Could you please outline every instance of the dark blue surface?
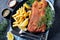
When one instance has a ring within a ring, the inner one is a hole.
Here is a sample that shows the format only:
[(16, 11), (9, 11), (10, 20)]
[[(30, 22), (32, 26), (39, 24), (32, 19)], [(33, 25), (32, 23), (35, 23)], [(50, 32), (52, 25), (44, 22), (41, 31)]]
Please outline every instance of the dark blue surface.
[(50, 29), (50, 31), (49, 35), (48, 40), (60, 40), (60, 0), (55, 0), (54, 6), (55, 8), (55, 21), (53, 25), (53, 28)]
[[(60, 0), (56, 0), (55, 3), (54, 7), (55, 7), (56, 14), (55, 17), (55, 21), (53, 25), (53, 28), (50, 29), (48, 40), (60, 40)], [(3, 9), (8, 8), (7, 5), (8, 0), (0, 0), (0, 16), (1, 18), (1, 13)], [(9, 7), (9, 9), (10, 9), (10, 8)], [(12, 9), (11, 8), (11, 10), (12, 10)]]

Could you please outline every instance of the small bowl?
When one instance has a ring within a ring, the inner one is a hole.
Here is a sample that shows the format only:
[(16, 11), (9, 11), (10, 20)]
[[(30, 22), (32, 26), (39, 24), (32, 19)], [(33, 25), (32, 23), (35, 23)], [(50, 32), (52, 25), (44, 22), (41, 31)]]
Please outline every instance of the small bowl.
[(8, 3), (8, 7), (12, 8), (16, 6), (17, 2), (16, 0), (9, 0)]
[(11, 11), (7, 8), (2, 11), (2, 16), (7, 19), (10, 19)]

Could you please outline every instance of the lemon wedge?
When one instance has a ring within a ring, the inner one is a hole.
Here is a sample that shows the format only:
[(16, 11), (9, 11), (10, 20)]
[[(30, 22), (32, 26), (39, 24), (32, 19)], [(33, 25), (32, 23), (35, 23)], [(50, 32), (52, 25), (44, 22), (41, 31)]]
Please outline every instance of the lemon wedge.
[(27, 18), (17, 27), (22, 30), (27, 30), (26, 26), (28, 25), (28, 18)]
[(10, 40), (14, 40), (14, 36), (11, 32), (7, 32), (7, 39)]

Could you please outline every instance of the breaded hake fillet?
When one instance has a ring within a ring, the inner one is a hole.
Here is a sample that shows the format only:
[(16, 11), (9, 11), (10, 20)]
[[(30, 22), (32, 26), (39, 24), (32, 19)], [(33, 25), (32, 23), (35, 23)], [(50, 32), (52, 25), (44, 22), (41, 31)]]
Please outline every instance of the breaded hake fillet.
[[(32, 6), (32, 12), (28, 26), (28, 31), (31, 32), (35, 32), (33, 33), (40, 32), (45, 32), (46, 28), (46, 24), (42, 24), (39, 28), (38, 25), (39, 24), (37, 24), (41, 18), (42, 17), (45, 15), (45, 9), (46, 5), (43, 3), (41, 4), (40, 2), (40, 5), (38, 1), (35, 1)], [(45, 1), (45, 3), (46, 3), (46, 2)], [(44, 7), (44, 5), (45, 5), (45, 6)]]

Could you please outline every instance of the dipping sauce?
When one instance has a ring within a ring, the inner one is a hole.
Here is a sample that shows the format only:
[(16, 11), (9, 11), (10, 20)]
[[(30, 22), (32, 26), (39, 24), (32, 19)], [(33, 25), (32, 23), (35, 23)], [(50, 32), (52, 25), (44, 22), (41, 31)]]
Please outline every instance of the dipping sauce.
[(4, 9), (2, 12), (2, 16), (4, 17), (8, 17), (9, 16), (11, 11), (8, 9)]
[(9, 2), (8, 5), (10, 7), (14, 7), (16, 4), (16, 0), (13, 0)]
[(10, 11), (11, 10), (5, 9), (2, 14), (3, 17), (5, 17), (9, 15)]

